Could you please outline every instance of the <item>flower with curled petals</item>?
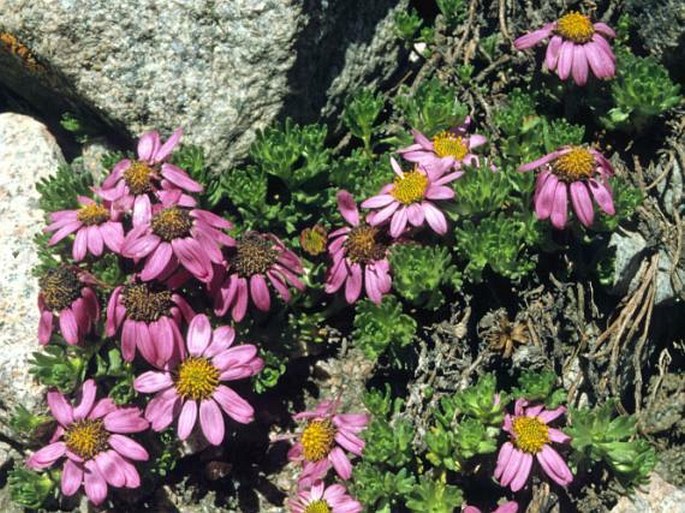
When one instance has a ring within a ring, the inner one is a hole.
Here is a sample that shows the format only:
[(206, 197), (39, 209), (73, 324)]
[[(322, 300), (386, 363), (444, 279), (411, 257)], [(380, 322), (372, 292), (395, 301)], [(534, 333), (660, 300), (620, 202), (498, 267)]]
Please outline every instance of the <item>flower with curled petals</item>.
[(337, 414), (338, 401), (326, 400), (319, 403), (313, 411), (306, 411), (295, 414), (292, 418), (297, 421), (305, 420), (306, 424), (299, 436), (298, 440), (288, 452), (288, 460), (302, 463), (303, 467), (298, 482), (299, 486), (306, 488), (325, 476), (332, 465), (340, 478), (347, 480), (351, 478), (352, 472), (352, 465), (348, 456), (345, 451), (357, 456), (361, 456), (365, 444), (358, 434), (365, 429), (369, 421), (369, 415), (358, 413)]
[[(406, 160), (417, 164), (429, 171), (441, 174), (450, 169), (459, 170), (464, 165), (478, 165), (479, 157), (473, 153), (474, 149), (486, 143), (486, 138), (480, 134), (467, 135), (471, 122), (471, 118), (467, 116), (463, 124), (446, 131), (440, 132), (431, 139), (417, 130), (411, 130), (415, 143), (397, 152)], [(461, 171), (458, 176), (462, 175)]]
[(60, 332), (68, 344), (75, 345), (81, 343), (100, 317), (100, 306), (96, 294), (91, 286), (96, 282), (91, 275), (75, 267), (64, 266), (48, 269), (39, 279), (39, 287), (38, 304), (40, 312), (40, 319), (38, 333), (39, 342), (44, 345), (50, 341), (54, 326), (54, 316), (58, 316)]
[(614, 172), (611, 164), (597, 149), (578, 146), (567, 146), (559, 149), (535, 161), (520, 166), (518, 171), (529, 171), (539, 168), (543, 170), (537, 175), (534, 198), (534, 205), (536, 217), (541, 220), (550, 218), (553, 226), (561, 230), (565, 227), (568, 215), (568, 198), (570, 194), (573, 209), (580, 222), (587, 227), (591, 226), (594, 220), (594, 210), (592, 198), (607, 215), (615, 215), (612, 192), (608, 179)]
[(356, 203), (349, 192), (342, 190), (337, 193), (338, 208), (342, 216), (351, 226), (339, 228), (329, 234), (328, 250), (333, 262), (327, 273), (325, 285), (325, 291), (330, 294), (337, 292), (345, 284), (345, 298), (348, 304), (353, 304), (360, 296), (363, 288), (370, 300), (377, 304), (381, 302), (383, 296), (389, 292), (391, 287), (390, 264), (388, 258), (388, 244), (387, 237), (380, 228), (369, 225), (360, 219)]
[(116, 164), (110, 174), (103, 182), (101, 188), (95, 192), (102, 198), (120, 205), (123, 210), (132, 210), (134, 225), (138, 224), (139, 217), (150, 211), (151, 203), (150, 196), (159, 201), (166, 200), (175, 196), (180, 206), (194, 207), (197, 201), (187, 193), (198, 193), (204, 189), (201, 185), (189, 177), (185, 171), (167, 161), (169, 157), (179, 142), (182, 135), (182, 129), (178, 128), (163, 145), (158, 131), (150, 131), (140, 137), (137, 148), (138, 160), (124, 159)]
[(75, 232), (75, 237), (72, 247), (72, 256), (75, 262), (80, 262), (89, 253), (96, 257), (102, 256), (105, 247), (118, 254), (124, 237), (124, 232), (120, 217), (120, 213), (107, 202), (103, 205), (96, 202), (92, 199), (84, 196), (77, 196), (81, 208), (74, 210), (65, 210), (53, 212), (49, 215), (51, 224), (44, 229), (45, 232), (54, 232), (48, 243), (50, 247)]
[(426, 223), (438, 234), (443, 235), (447, 232), (447, 222), (444, 213), (436, 207), (434, 201), (452, 199), (456, 193), (447, 184), (457, 179), (463, 173), (459, 172), (444, 174), (445, 167), (429, 170), (417, 165), (413, 170), (406, 172), (402, 170), (396, 160), (391, 157), (391, 165), (396, 175), (394, 182), (383, 186), (378, 194), (362, 202), (361, 207), (374, 209), (367, 217), (368, 223), (372, 226), (378, 226), (390, 220), (389, 234), (394, 238), (401, 237), (408, 225), (419, 227)]
[(147, 362), (160, 368), (170, 359), (175, 352), (179, 354), (183, 349), (183, 337), (180, 330), (182, 317), (187, 323), (196, 315), (191, 307), (181, 294), (162, 286), (149, 283), (134, 282), (116, 287), (110, 297), (107, 308), (106, 335), (111, 338), (121, 329), (121, 349), (124, 360), (129, 362), (133, 361), (137, 349)]
[(90, 501), (96, 506), (102, 504), (106, 498), (109, 486), (131, 488), (138, 488), (141, 482), (140, 477), (132, 461), (147, 461), (149, 456), (144, 447), (126, 435), (147, 430), (150, 423), (142, 417), (140, 409), (135, 407), (119, 407), (109, 398), (103, 398), (96, 402), (97, 388), (94, 380), (87, 380), (81, 388), (81, 401), (78, 406), (73, 407), (62, 394), (56, 391), (48, 391), (47, 402), (52, 414), (58, 424), (49, 444), (33, 454), (26, 463), (29, 468), (39, 470), (51, 467), (59, 460), (65, 457), (61, 477), (61, 491), (66, 496), (74, 495), (82, 486)]
[(503, 430), (510, 434), (511, 440), (504, 443), (499, 452), (494, 476), (502, 486), (508, 486), (514, 492), (521, 490), (527, 482), (532, 467), (533, 455), (547, 476), (560, 485), (565, 486), (572, 482), (573, 476), (569, 468), (558, 452), (551, 447), (551, 443), (567, 443), (571, 438), (559, 430), (548, 426), (549, 423), (565, 413), (566, 409), (562, 406), (552, 410), (547, 410), (541, 405), (529, 406), (526, 400), (518, 399), (515, 404), (515, 410), (514, 415), (507, 414), (504, 419)]
[(251, 405), (230, 388), (222, 383), (246, 378), (259, 374), (265, 364), (257, 355), (257, 347), (249, 344), (232, 347), (236, 332), (230, 326), (221, 326), (213, 331), (206, 315), (201, 314), (195, 316), (190, 323), (186, 339), (186, 348), (180, 356), (174, 355), (162, 369), (143, 373), (134, 380), (134, 389), (141, 393), (157, 395), (148, 403), (144, 415), (151, 423), (152, 430), (159, 431), (166, 429), (178, 416), (177, 431), (179, 439), (184, 440), (190, 435), (198, 420), (203, 434), (210, 444), (217, 445), (222, 443), (225, 433), (223, 412), (239, 423), (248, 424), (254, 419), (254, 411)]
[(551, 71), (555, 71), (561, 80), (567, 80), (570, 75), (578, 86), (586, 85), (590, 71), (599, 79), (609, 79), (614, 77), (616, 59), (607, 39), (616, 37), (616, 32), (603, 22), (592, 23), (589, 17), (577, 12), (570, 12), (554, 22), (546, 24), (542, 28), (520, 37), (514, 41), (514, 46), (519, 50), (530, 48), (551, 37), (547, 47), (545, 61), (547, 68)]
[(209, 287), (214, 296), (214, 310), (217, 315), (223, 316), (230, 310), (233, 319), (238, 323), (245, 317), (250, 300), (259, 311), (268, 312), (271, 306), (271, 293), (269, 289), (269, 283), (286, 303), (291, 299), (290, 285), (301, 292), (306, 287), (299, 277), (303, 272), (303, 267), (297, 255), (286, 247), (280, 239), (272, 234), (249, 231), (238, 239), (228, 259), (228, 265), (216, 266), (215, 279)]
[[(513, 501), (509, 501), (497, 507), (492, 513), (518, 513), (518, 504)], [(483, 513), (480, 509), (474, 506), (467, 505), (461, 513)]]
[(235, 240), (223, 232), (233, 226), (229, 221), (209, 211), (183, 207), (177, 203), (153, 204), (149, 217), (143, 213), (142, 221), (127, 234), (121, 248), (121, 255), (137, 260), (144, 259), (144, 265), (139, 275), (142, 281), (156, 280), (164, 281), (177, 274), (177, 271), (186, 271), (202, 282), (209, 283), (213, 276), (213, 263), (220, 264), (223, 260), (221, 246), (235, 246)]
[(322, 481), (318, 481), (308, 489), (298, 491), (297, 495), (288, 501), (288, 506), (291, 513), (360, 513), (363, 509), (362, 505), (358, 501), (348, 494), (346, 489), (343, 485), (335, 484), (326, 487)]

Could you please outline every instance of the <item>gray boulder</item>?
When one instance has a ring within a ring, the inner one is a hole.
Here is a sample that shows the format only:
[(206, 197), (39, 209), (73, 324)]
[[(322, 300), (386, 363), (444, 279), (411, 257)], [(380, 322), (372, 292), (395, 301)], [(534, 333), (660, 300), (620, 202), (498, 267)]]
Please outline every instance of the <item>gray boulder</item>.
[(44, 213), (39, 209), (38, 200), (39, 196), (34, 186), (35, 182), (54, 173), (63, 161), (63, 156), (53, 137), (42, 124), (29, 117), (11, 113), (2, 113), (0, 117), (0, 216), (3, 220), (0, 226), (0, 266), (3, 270), (3, 278), (0, 282), (0, 435), (11, 438), (15, 436), (9, 426), (9, 419), (16, 406), (20, 404), (32, 410), (43, 402), (43, 391), (29, 375), (27, 361), (33, 352), (39, 349), (37, 338), (37, 330), (39, 318), (37, 304), (38, 282), (31, 274), (32, 268), (39, 262), (33, 243), (33, 238), (44, 225)]
[(0, 56), (0, 65), (9, 70), (0, 77), (0, 83), (53, 120), (67, 109), (93, 123), (101, 122), (129, 138), (154, 128), (168, 133), (179, 125), (186, 129), (186, 141), (203, 146), (214, 169), (221, 171), (246, 153), (258, 129), (287, 114), (300, 121), (311, 121), (323, 114), (330, 118), (339, 111), (345, 96), (359, 84), (382, 82), (394, 72), (401, 51), (392, 29), (394, 10), (406, 7), (407, 0), (326, 0), (236, 0), (226, 1), (96, 0), (0, 0), (3, 28), (17, 37), (32, 53), (36, 62), (22, 56)]

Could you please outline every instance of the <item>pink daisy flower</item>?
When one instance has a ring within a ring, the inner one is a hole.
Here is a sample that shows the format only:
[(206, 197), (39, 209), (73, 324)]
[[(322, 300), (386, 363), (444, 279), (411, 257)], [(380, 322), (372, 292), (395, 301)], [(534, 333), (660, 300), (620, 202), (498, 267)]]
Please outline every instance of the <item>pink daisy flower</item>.
[(77, 233), (72, 248), (72, 254), (74, 261), (78, 262), (84, 259), (88, 252), (97, 257), (101, 256), (105, 246), (115, 253), (119, 253), (124, 236), (123, 224), (119, 221), (120, 213), (111, 207), (104, 206), (87, 197), (78, 196), (78, 201), (81, 206), (78, 210), (67, 210), (57, 211), (50, 214), (51, 224), (43, 230), (47, 232), (55, 232), (47, 243), (52, 246), (73, 233)]
[(548, 69), (556, 72), (560, 79), (565, 80), (571, 76), (577, 85), (582, 86), (586, 84), (590, 70), (598, 79), (608, 79), (615, 76), (615, 56), (606, 38), (616, 38), (614, 30), (604, 23), (592, 23), (589, 17), (577, 12), (570, 12), (554, 22), (547, 24), (542, 28), (520, 37), (514, 41), (514, 46), (519, 50), (530, 48), (551, 36), (550, 42), (547, 47), (545, 62)]
[(182, 316), (187, 323), (196, 315), (185, 299), (178, 293), (161, 286), (153, 286), (149, 283), (134, 283), (116, 287), (110, 297), (107, 308), (106, 335), (112, 338), (122, 327), (121, 338), (122, 355), (125, 361), (133, 361), (137, 348), (145, 360), (154, 366), (162, 367), (171, 358), (175, 351), (178, 355), (183, 349), (183, 337), (180, 331)]
[(147, 132), (140, 137), (137, 148), (138, 160), (125, 159), (116, 164), (111, 173), (103, 182), (97, 193), (102, 198), (119, 204), (126, 210), (133, 210), (134, 223), (145, 211), (149, 212), (151, 204), (149, 194), (154, 194), (160, 201), (180, 191), (178, 203), (182, 206), (191, 207), (196, 205), (196, 200), (182, 191), (197, 193), (203, 190), (202, 186), (190, 178), (185, 171), (166, 161), (178, 143), (182, 135), (182, 129), (178, 128), (163, 145), (159, 133), (155, 131)]
[(61, 478), (61, 491), (66, 496), (74, 495), (83, 486), (90, 501), (96, 506), (102, 504), (106, 498), (109, 486), (131, 488), (138, 488), (141, 483), (139, 473), (130, 461), (147, 461), (149, 456), (144, 447), (126, 435), (147, 430), (150, 424), (141, 415), (140, 409), (135, 407), (117, 407), (110, 398), (103, 398), (96, 402), (97, 388), (94, 380), (88, 380), (83, 384), (79, 406), (73, 407), (62, 394), (56, 391), (47, 392), (47, 402), (52, 414), (58, 424), (49, 444), (32, 455), (26, 463), (29, 468), (39, 470), (48, 468), (64, 457)]
[(615, 210), (608, 178), (613, 175), (613, 168), (608, 160), (598, 151), (592, 148), (576, 147), (563, 147), (539, 159), (519, 167), (519, 171), (528, 171), (540, 168), (544, 169), (537, 177), (534, 198), (535, 213), (539, 220), (550, 218), (553, 225), (560, 230), (565, 227), (568, 215), (568, 199), (569, 193), (575, 214), (586, 228), (592, 225), (594, 218), (594, 210), (592, 198), (607, 215), (615, 215)]
[(513, 492), (517, 492), (525, 486), (531, 470), (534, 455), (544, 472), (554, 481), (563, 487), (572, 482), (573, 476), (569, 468), (562, 458), (549, 444), (553, 442), (560, 443), (567, 443), (571, 438), (559, 430), (549, 427), (548, 423), (565, 413), (566, 409), (562, 406), (553, 410), (545, 410), (542, 405), (527, 407), (527, 401), (519, 398), (515, 404), (515, 411), (514, 416), (507, 414), (504, 420), (503, 429), (511, 435), (511, 441), (507, 441), (501, 448), (498, 457), (494, 476), (502, 486), (509, 486)]
[(146, 259), (139, 277), (144, 281), (156, 280), (163, 281), (171, 277), (180, 268), (184, 269), (201, 281), (207, 283), (211, 281), (213, 276), (212, 262), (219, 264), (223, 261), (221, 246), (234, 246), (236, 241), (222, 231), (233, 227), (230, 222), (211, 212), (200, 209), (189, 209), (173, 203), (162, 205), (158, 204), (153, 206), (150, 215), (142, 214), (140, 223), (127, 234), (121, 248), (121, 255), (137, 260)]
[(258, 310), (265, 312), (269, 311), (271, 306), (271, 295), (268, 282), (286, 303), (291, 300), (290, 285), (301, 291), (306, 287), (299, 277), (303, 272), (303, 267), (297, 255), (287, 248), (278, 237), (269, 233), (248, 232), (236, 241), (234, 250), (228, 260), (228, 264), (219, 266), (215, 279), (210, 287), (214, 295), (214, 312), (221, 317), (231, 310), (232, 317), (237, 323), (246, 316), (249, 298)]
[(479, 158), (472, 150), (486, 143), (487, 139), (480, 134), (467, 135), (472, 118), (467, 117), (463, 124), (446, 131), (442, 131), (430, 139), (418, 130), (411, 130), (415, 143), (397, 151), (406, 161), (413, 162), (437, 175), (441, 174), (449, 169), (460, 169), (463, 164), (472, 165), (478, 165)]
[(100, 314), (100, 306), (95, 293), (89, 285), (94, 284), (94, 278), (85, 272), (73, 267), (61, 266), (48, 270), (39, 280), (39, 287), (38, 304), (41, 315), (39, 324), (38, 335), (39, 342), (44, 345), (48, 343), (52, 335), (55, 313), (58, 316), (60, 331), (67, 343), (74, 345), (83, 341), (85, 337), (92, 329)]
[(403, 172), (395, 159), (391, 157), (391, 165), (397, 176), (392, 184), (385, 185), (378, 194), (362, 202), (361, 207), (366, 208), (376, 209), (367, 216), (367, 220), (371, 226), (378, 226), (390, 219), (390, 234), (394, 239), (403, 234), (408, 224), (417, 227), (421, 226), (426, 222), (437, 233), (443, 236), (447, 231), (447, 222), (443, 213), (435, 206), (434, 201), (439, 200), (452, 199), (455, 193), (447, 184), (457, 179), (462, 173), (457, 171), (443, 176), (444, 169), (430, 171), (419, 166), (408, 172)]
[(235, 338), (235, 331), (230, 326), (222, 326), (212, 331), (208, 317), (201, 314), (195, 316), (190, 323), (187, 335), (187, 355), (185, 351), (178, 357), (174, 356), (162, 370), (145, 372), (134, 380), (134, 389), (140, 393), (157, 394), (147, 405), (145, 415), (150, 422), (153, 430), (162, 431), (178, 417), (177, 432), (179, 439), (186, 440), (198, 421), (205, 438), (213, 445), (220, 445), (224, 439), (225, 427), (222, 411), (239, 423), (248, 424), (254, 419), (254, 410), (250, 404), (222, 382), (238, 380), (258, 374), (264, 366), (263, 360), (257, 356), (257, 347), (247, 344), (230, 348)]
[(297, 413), (292, 418), (297, 421), (306, 420), (307, 424), (300, 434), (299, 439), (288, 452), (289, 461), (300, 462), (304, 465), (298, 482), (301, 487), (306, 487), (325, 477), (332, 465), (340, 479), (349, 480), (352, 474), (352, 465), (345, 451), (357, 456), (361, 456), (365, 443), (357, 435), (366, 428), (370, 418), (367, 414), (335, 414), (338, 405), (337, 401), (326, 400), (319, 403), (315, 410)]
[(347, 492), (346, 488), (339, 484), (334, 484), (326, 487), (322, 481), (319, 481), (306, 490), (299, 491), (296, 496), (288, 501), (288, 506), (290, 509), (291, 513), (360, 513), (363, 508), (361, 504), (351, 496)]
[(341, 228), (330, 233), (328, 250), (333, 262), (327, 274), (325, 286), (325, 291), (331, 294), (336, 292), (345, 284), (345, 296), (347, 303), (352, 304), (359, 298), (363, 285), (369, 299), (379, 305), (383, 295), (388, 293), (391, 287), (390, 266), (387, 256), (388, 246), (382, 232), (376, 227), (361, 221), (355, 201), (349, 192), (342, 190), (337, 193), (338, 208), (343, 218), (352, 226)]
[[(518, 513), (518, 503), (510, 501), (497, 507), (492, 513)], [(467, 505), (462, 513), (482, 513), (480, 509), (474, 506)]]

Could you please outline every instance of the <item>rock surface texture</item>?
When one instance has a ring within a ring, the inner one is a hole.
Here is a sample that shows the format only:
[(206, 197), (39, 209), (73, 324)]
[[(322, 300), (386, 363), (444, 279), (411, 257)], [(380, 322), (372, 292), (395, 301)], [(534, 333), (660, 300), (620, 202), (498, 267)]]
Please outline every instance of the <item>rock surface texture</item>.
[(56, 91), (64, 103), (51, 108), (97, 114), (100, 119), (131, 137), (153, 128), (168, 132), (180, 125), (186, 128), (187, 141), (203, 146), (215, 170), (220, 171), (245, 154), (257, 130), (288, 114), (300, 121), (310, 121), (322, 114), (330, 115), (339, 110), (347, 93), (361, 83), (383, 81), (395, 69), (400, 50), (391, 27), (394, 9), (405, 7), (406, 0), (329, 0), (235, 0), (220, 2), (209, 0), (169, 2), (158, 0), (121, 0), (113, 3), (100, 0), (0, 0), (3, 29), (13, 34), (32, 51), (41, 67), (30, 66), (16, 58), (16, 69), (0, 79), (5, 86), (24, 99), (45, 106), (49, 90)]
[(33, 245), (34, 236), (44, 224), (44, 215), (38, 204), (39, 195), (34, 186), (37, 181), (53, 173), (63, 161), (63, 156), (53, 137), (44, 125), (26, 116), (4, 112), (0, 117), (0, 218), (0, 266), (3, 270), (3, 278), (0, 284), (0, 436), (13, 437), (8, 422), (14, 407), (20, 404), (30, 409), (43, 401), (43, 392), (29, 375), (27, 360), (39, 347), (37, 340), (37, 329), (39, 318), (37, 304), (38, 282), (30, 273), (39, 260)]
[(685, 511), (685, 490), (678, 488), (662, 479), (658, 474), (653, 474), (648, 485), (640, 489), (631, 497), (622, 497), (616, 505), (610, 513), (681, 513)]

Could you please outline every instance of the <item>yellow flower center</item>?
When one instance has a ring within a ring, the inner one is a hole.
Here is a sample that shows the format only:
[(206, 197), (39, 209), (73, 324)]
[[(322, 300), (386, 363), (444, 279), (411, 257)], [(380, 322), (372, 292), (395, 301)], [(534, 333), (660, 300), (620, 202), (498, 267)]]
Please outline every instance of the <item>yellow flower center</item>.
[(401, 177), (397, 177), (394, 181), (393, 187), (390, 194), (400, 202), (406, 205), (414, 203), (422, 199), (428, 186), (428, 180), (427, 176), (415, 169), (415, 170), (405, 173)]
[(265, 274), (276, 262), (280, 253), (272, 247), (273, 243), (269, 240), (256, 233), (247, 233), (237, 244), (234, 264), (239, 274), (243, 277), (247, 278), (257, 274)]
[(468, 154), (469, 149), (463, 138), (447, 131), (442, 131), (433, 138), (433, 145), (435, 153), (441, 158), (449, 156), (453, 157), (455, 160), (460, 161)]
[(313, 256), (319, 255), (324, 252), (326, 248), (327, 234), (326, 229), (318, 224), (310, 228), (305, 228), (300, 235), (300, 243), (304, 251)]
[(347, 252), (347, 256), (352, 262), (362, 264), (383, 259), (386, 252), (386, 246), (378, 240), (380, 233), (378, 228), (366, 225), (359, 225), (350, 231), (344, 245)]
[(83, 285), (80, 281), (76, 272), (70, 268), (64, 267), (49, 269), (39, 280), (39, 285), (42, 293), (46, 308), (51, 311), (60, 311), (70, 306), (74, 301), (80, 297)]
[(154, 170), (145, 163), (139, 161), (135, 161), (123, 172), (124, 179), (132, 194), (139, 195), (153, 190), (152, 181)]
[(167, 290), (152, 290), (148, 284), (133, 284), (124, 287), (122, 295), (122, 302), (126, 309), (127, 318), (137, 321), (152, 322), (157, 320), (164, 315), (170, 315), (170, 310), (174, 305), (171, 291)]
[(167, 242), (175, 239), (185, 237), (189, 235), (192, 224), (192, 220), (187, 211), (176, 207), (171, 207), (163, 210), (153, 216), (151, 223), (152, 231)]
[(596, 164), (593, 156), (587, 148), (577, 147), (573, 147), (570, 152), (557, 158), (552, 165), (553, 171), (556, 176), (565, 181), (570, 182), (588, 178), (592, 176), (595, 170)]
[(77, 214), (77, 219), (87, 226), (102, 224), (110, 219), (110, 216), (108, 210), (102, 206), (94, 203), (82, 206)]
[(308, 504), (305, 509), (303, 513), (331, 513), (332, 511), (328, 503), (324, 500), (317, 500)]
[(175, 383), (176, 390), (181, 397), (196, 400), (201, 400), (209, 398), (219, 385), (219, 378), (220, 372), (211, 362), (208, 358), (200, 357), (189, 357), (181, 363), (178, 372)]
[(557, 21), (556, 32), (565, 39), (580, 44), (584, 44), (591, 40), (595, 30), (588, 16), (582, 14), (574, 11), (563, 16)]
[(519, 416), (515, 418), (512, 423), (512, 427), (515, 435), (514, 443), (521, 450), (532, 454), (536, 454), (541, 451), (544, 445), (550, 442), (548, 426), (536, 417)]
[(68, 427), (64, 435), (64, 439), (67, 447), (73, 452), (85, 460), (91, 459), (101, 452), (107, 449), (107, 442), (109, 435), (105, 429), (102, 419), (97, 419), (93, 420), (85, 419), (73, 423)]
[(303, 431), (301, 438), (301, 442), (303, 447), (304, 458), (308, 461), (315, 462), (321, 460), (329, 454), (333, 446), (336, 430), (329, 419), (322, 420), (310, 421)]

